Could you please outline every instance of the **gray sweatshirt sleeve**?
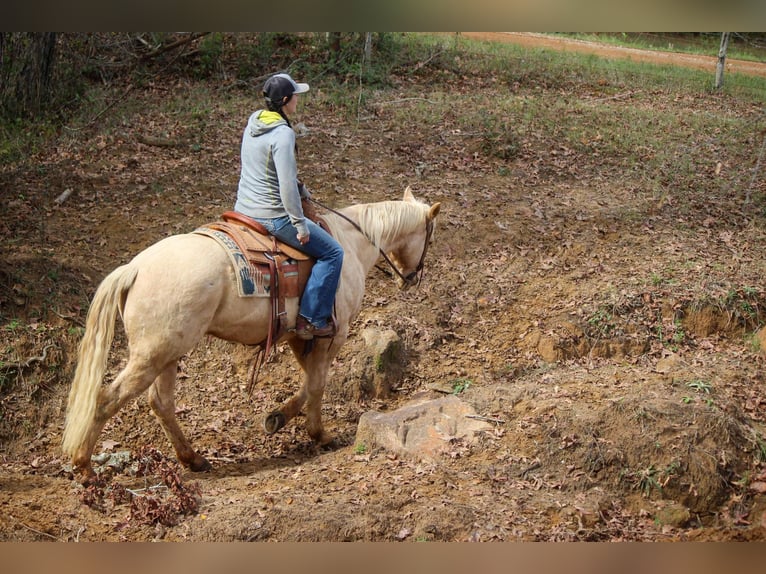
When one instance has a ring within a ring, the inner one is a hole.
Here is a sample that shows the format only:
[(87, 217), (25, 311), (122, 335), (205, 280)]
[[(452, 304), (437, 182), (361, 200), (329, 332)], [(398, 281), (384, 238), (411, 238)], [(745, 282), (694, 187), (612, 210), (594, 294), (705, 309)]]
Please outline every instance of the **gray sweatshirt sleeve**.
[(306, 224), (301, 202), (297, 181), (297, 166), (295, 154), (295, 132), (290, 128), (286, 126), (279, 129), (280, 135), (272, 149), (274, 163), (279, 183), (281, 200), (291, 222), (297, 229), (300, 236), (309, 234)]

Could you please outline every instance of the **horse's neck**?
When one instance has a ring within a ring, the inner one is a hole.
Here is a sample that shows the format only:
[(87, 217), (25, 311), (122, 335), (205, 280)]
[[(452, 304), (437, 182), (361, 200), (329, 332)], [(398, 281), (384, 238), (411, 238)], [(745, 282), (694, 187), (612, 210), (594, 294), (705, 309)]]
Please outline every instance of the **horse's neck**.
[(385, 249), (385, 245), (375, 246), (364, 232), (358, 228), (360, 218), (359, 217), (365, 206), (361, 205), (354, 205), (340, 210), (340, 215), (333, 215), (328, 222), (334, 236), (344, 248), (345, 257), (356, 257), (365, 270), (369, 270), (377, 261), (380, 255), (379, 247)]

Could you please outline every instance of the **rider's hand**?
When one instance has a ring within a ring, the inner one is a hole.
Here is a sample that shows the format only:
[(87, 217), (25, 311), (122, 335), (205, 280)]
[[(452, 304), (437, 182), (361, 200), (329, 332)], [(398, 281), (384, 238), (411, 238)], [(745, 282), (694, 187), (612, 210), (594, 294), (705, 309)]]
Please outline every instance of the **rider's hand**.
[(304, 235), (298, 234), (297, 238), (299, 242), (303, 245), (305, 245), (309, 240), (310, 236), (308, 233)]
[(299, 196), (303, 199), (310, 199), (312, 194), (311, 193), (301, 181), (298, 181), (298, 186)]

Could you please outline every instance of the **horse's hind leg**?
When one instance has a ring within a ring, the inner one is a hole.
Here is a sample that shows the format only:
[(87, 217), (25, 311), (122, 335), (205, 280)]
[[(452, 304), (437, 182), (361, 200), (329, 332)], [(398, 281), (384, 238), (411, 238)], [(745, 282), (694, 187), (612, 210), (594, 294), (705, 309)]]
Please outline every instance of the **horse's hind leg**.
[(150, 364), (131, 359), (111, 384), (99, 390), (95, 414), (90, 424), (85, 437), (73, 457), (73, 468), (81, 472), (86, 482), (95, 476), (91, 463), (91, 458), (97, 440), (106, 422), (113, 416), (130, 400), (140, 395), (150, 386), (157, 375), (157, 371)]
[(175, 405), (174, 394), (177, 364), (173, 363), (161, 372), (150, 388), (149, 395), (149, 403), (154, 413), (157, 417), (166, 435), (172, 444), (179, 461), (191, 470), (196, 472), (208, 470), (212, 467), (209, 462), (195, 451), (179, 426), (175, 413)]

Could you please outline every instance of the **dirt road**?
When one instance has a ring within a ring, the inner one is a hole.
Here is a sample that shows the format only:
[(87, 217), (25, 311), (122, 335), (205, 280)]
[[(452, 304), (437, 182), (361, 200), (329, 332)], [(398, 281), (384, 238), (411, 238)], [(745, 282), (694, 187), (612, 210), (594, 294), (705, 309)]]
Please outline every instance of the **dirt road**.
[[(616, 46), (581, 40), (535, 33), (501, 32), (462, 32), (461, 34), (470, 38), (479, 38), (499, 42), (508, 42), (530, 47), (545, 48), (583, 52), (611, 58), (622, 58), (636, 61), (675, 65), (715, 72), (717, 56), (709, 56), (689, 54), (674, 52), (664, 52)], [(737, 60), (726, 58), (726, 71), (730, 73), (738, 73), (766, 77), (766, 63)]]

